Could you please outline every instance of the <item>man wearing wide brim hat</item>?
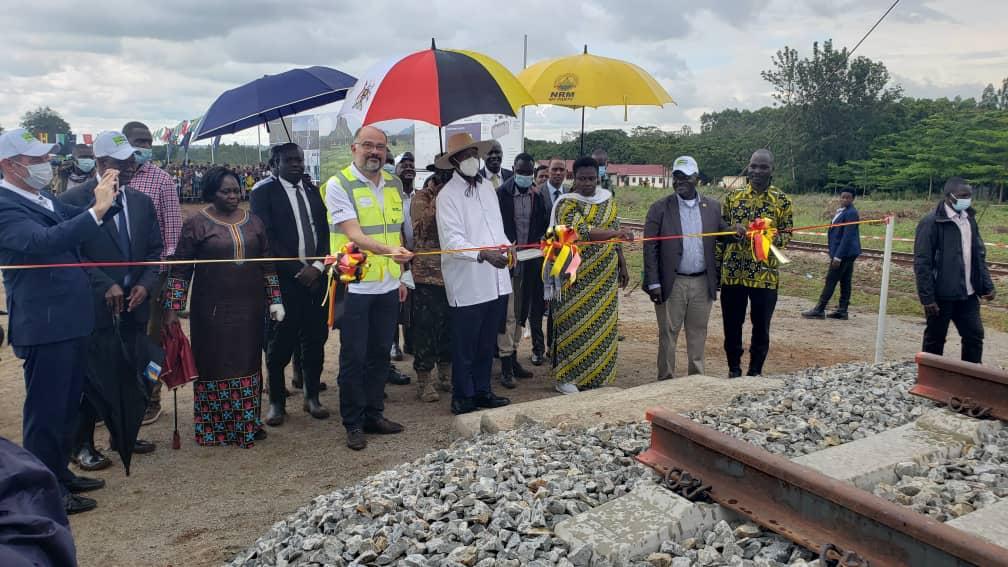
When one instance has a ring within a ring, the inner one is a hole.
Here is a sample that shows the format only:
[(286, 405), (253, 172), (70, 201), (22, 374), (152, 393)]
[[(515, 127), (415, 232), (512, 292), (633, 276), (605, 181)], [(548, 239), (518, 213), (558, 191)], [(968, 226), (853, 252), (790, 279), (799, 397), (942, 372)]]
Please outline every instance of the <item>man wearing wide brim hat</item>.
[(479, 174), (480, 162), (493, 145), (492, 141), (479, 142), (463, 131), (448, 138), (446, 151), (435, 160), (435, 167), (455, 170), (438, 195), (436, 202), (436, 219), (440, 245), (443, 250), (470, 250), (441, 255), (441, 266), (449, 308), (452, 349), (452, 412), (458, 415), (482, 408), (500, 407), (509, 403), (508, 399), (494, 395), (491, 389), (491, 376), (498, 329), (504, 320), (508, 297), (512, 291), (508, 268), (508, 255), (500, 251), (512, 245), (505, 233), (498, 200), (493, 185)]

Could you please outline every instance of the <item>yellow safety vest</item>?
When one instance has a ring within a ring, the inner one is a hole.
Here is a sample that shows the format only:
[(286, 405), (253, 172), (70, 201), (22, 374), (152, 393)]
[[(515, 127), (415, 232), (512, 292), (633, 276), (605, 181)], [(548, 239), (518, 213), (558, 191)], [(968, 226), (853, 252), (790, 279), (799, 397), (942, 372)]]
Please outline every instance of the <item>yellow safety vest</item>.
[[(383, 189), (383, 206), (379, 205), (369, 184), (359, 180), (353, 172), (351, 166), (346, 166), (321, 187), (323, 202), (326, 197), (326, 189), (330, 181), (336, 181), (348, 195), (354, 207), (358, 222), (364, 234), (384, 244), (395, 247), (401, 246), (401, 229), (404, 218), (402, 199), (402, 187), (400, 179), (384, 170), (380, 171), (385, 183)], [(384, 280), (386, 272), (397, 280), (401, 274), (401, 266), (391, 258), (386, 256), (369, 255), (368, 259), (369, 267), (362, 282), (375, 282)], [(350, 240), (333, 221), (327, 209), (327, 219), (330, 235), (330, 251), (334, 255)]]

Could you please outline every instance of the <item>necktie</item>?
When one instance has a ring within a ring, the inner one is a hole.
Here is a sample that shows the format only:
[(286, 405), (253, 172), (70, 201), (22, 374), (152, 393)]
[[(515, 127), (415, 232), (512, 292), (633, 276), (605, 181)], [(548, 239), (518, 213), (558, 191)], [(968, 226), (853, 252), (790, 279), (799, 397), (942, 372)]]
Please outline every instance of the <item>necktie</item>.
[(116, 220), (118, 235), (118, 243), (125, 257), (129, 260), (130, 254), (130, 240), (125, 209), (120, 201), (119, 203), (120, 209), (116, 216)]
[(295, 190), (297, 198), (298, 210), (305, 253), (304, 256), (314, 256), (316, 248), (314, 235), (311, 229), (311, 222), (308, 208), (303, 195), (303, 189), (299, 186), (295, 186)]
[(493, 186), (495, 189), (499, 187), (500, 183), (500, 178), (498, 174), (494, 173), (491, 177), (491, 181)]

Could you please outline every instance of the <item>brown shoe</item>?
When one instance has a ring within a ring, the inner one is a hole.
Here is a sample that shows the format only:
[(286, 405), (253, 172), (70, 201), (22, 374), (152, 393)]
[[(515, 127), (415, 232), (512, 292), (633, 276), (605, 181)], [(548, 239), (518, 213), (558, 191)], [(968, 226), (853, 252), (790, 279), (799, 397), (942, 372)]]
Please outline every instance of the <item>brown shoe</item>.
[(424, 402), (430, 403), (439, 401), (440, 397), (432, 382), (432, 378), (429, 371), (417, 371), (417, 395), (420, 400)]
[(452, 393), (452, 366), (450, 362), (446, 363), (439, 362), (437, 365), (437, 389), (447, 393)]
[(353, 450), (358, 451), (365, 449), (367, 446), (367, 441), (363, 431), (359, 429), (355, 429), (347, 431), (347, 447)]
[(383, 417), (381, 417), (374, 420), (366, 421), (362, 430), (366, 433), (377, 434), (397, 434), (404, 431), (404, 427), (400, 424), (389, 420)]

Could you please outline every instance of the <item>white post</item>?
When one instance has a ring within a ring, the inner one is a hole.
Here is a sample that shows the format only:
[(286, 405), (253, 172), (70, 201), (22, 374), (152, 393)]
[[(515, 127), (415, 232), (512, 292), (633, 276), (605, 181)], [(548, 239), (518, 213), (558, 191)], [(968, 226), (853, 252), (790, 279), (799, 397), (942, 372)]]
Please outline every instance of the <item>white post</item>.
[(886, 227), (882, 277), (880, 294), (878, 318), (875, 353), (875, 364), (879, 364), (883, 361), (884, 353), (887, 312), (887, 303), (890, 278), (892, 253), (895, 219), (890, 215), (887, 220)]

